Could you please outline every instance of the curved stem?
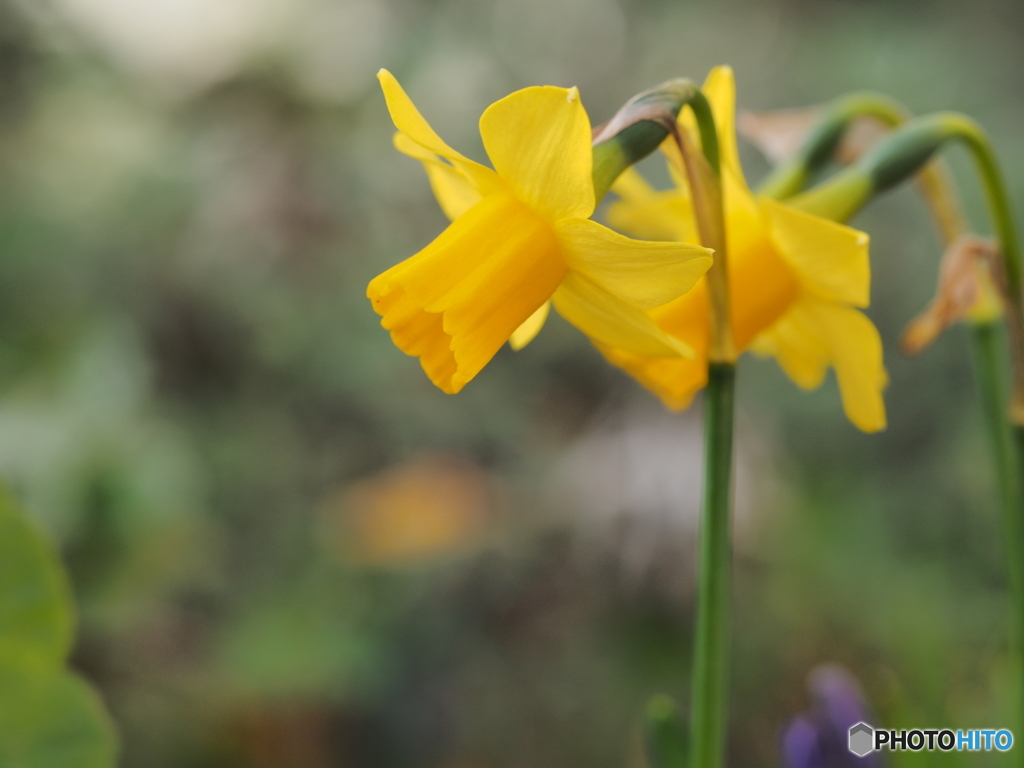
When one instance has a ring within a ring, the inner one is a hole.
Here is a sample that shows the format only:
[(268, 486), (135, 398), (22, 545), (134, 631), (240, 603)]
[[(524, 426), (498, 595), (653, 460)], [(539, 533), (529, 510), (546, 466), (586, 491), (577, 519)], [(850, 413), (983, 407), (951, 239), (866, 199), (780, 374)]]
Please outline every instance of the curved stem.
[(633, 97), (605, 124), (595, 129), (593, 140), (593, 178), (596, 200), (600, 200), (622, 172), (658, 148), (666, 138), (677, 134), (677, 116), (687, 105), (692, 109), (698, 126), (703, 155), (717, 178), (720, 172), (719, 149), (716, 129), (710, 105), (703, 93), (691, 80), (681, 78), (668, 81)]
[(825, 107), (820, 117), (805, 138), (799, 150), (792, 156), (774, 168), (759, 186), (759, 193), (775, 199), (784, 199), (800, 192), (815, 173), (823, 168), (834, 156), (849, 125), (859, 118), (875, 118), (888, 127), (895, 127), (905, 122), (909, 115), (902, 105), (883, 95), (869, 92), (859, 92), (840, 97)]
[(993, 149), (987, 136), (976, 122), (963, 116), (948, 113), (943, 119), (952, 138), (959, 138), (970, 150), (977, 170), (980, 176), (994, 230), (1000, 241), (1010, 301), (1020, 310), (1021, 305), (1021, 255), (1016, 226), (1005, 183)]
[(1005, 184), (989, 140), (980, 126), (968, 117), (954, 113), (939, 113), (909, 121), (880, 141), (854, 164), (825, 183), (789, 200), (795, 207), (839, 221), (848, 219), (875, 195), (896, 185), (915, 174), (948, 142), (960, 142), (969, 149), (983, 188), (994, 231), (1000, 243), (1007, 298), (1007, 325), (1012, 352), (1014, 383), (1010, 415), (1014, 424), (1024, 427), (1024, 317), (1021, 292), (1021, 254), (1017, 232)]
[[(982, 185), (993, 226), (1001, 246), (1007, 304), (1006, 321), (1014, 373), (1013, 396), (1009, 414), (1003, 376), (1005, 368), (996, 321), (971, 323), (971, 343), (982, 408), (995, 462), (1007, 543), (1006, 552), (1011, 594), (1011, 657), (1015, 666), (1015, 721), (1020, 732), (1024, 732), (1024, 487), (1024, 322), (1022, 312), (1020, 246), (1004, 180), (987, 135), (973, 120), (958, 114), (945, 113), (912, 121), (883, 140), (852, 167), (828, 183), (791, 201), (810, 210), (830, 210), (849, 217), (874, 195), (909, 177), (948, 141), (959, 141), (969, 148)], [(941, 209), (943, 189), (933, 189), (933, 211), (948, 242), (963, 225), (958, 212), (953, 215)]]
[[(876, 120), (889, 129), (898, 128), (913, 116), (904, 106), (887, 96), (870, 92), (859, 92), (843, 96), (822, 108), (819, 118), (806, 134), (800, 147), (794, 154), (775, 167), (759, 185), (758, 192), (774, 199), (784, 199), (800, 193), (812, 177), (834, 159), (849, 128), (858, 120), (867, 118)], [(917, 179), (926, 202), (946, 245), (967, 233), (967, 225), (961, 210), (952, 179), (941, 160), (936, 157), (918, 173)]]

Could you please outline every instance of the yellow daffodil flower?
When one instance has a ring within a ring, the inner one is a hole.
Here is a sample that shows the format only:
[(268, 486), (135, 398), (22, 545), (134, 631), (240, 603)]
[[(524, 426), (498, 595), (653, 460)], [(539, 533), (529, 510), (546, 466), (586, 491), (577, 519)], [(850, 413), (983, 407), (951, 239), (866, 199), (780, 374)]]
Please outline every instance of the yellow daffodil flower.
[(694, 354), (686, 343), (663, 332), (645, 311), (669, 302), (689, 290), (712, 263), (709, 250), (688, 243), (634, 241), (590, 220), (596, 204), (592, 180), (591, 125), (576, 90), (545, 86), (522, 89), (492, 104), (480, 118), (480, 133), (494, 170), (470, 160), (446, 145), (426, 122), (391, 73), (382, 69), (378, 76), (397, 132), (394, 143), (401, 152), (422, 161), (442, 209), (453, 222), (426, 248), (370, 281), (367, 294), (397, 347), (418, 358), (430, 379), (446, 393), (459, 392), (515, 333), (515, 346), (522, 346), (542, 327), (550, 298), (560, 314), (595, 341), (653, 359)]
[[(807, 389), (818, 387), (830, 365), (835, 369), (846, 415), (859, 429), (870, 432), (885, 428), (886, 421), (881, 392), (886, 382), (879, 334), (869, 319), (858, 309), (869, 305), (868, 235), (750, 192), (739, 164), (734, 128), (735, 87), (731, 68), (721, 67), (712, 70), (703, 89), (713, 108), (721, 148), (731, 319), (736, 348), (774, 357), (794, 382)], [(661, 328), (695, 350), (695, 359), (658, 359), (601, 343), (597, 345), (610, 361), (622, 367), (674, 408), (685, 408), (706, 382), (709, 313), (706, 287), (703, 278), (692, 291), (648, 313)], [(654, 191), (634, 170), (626, 171), (613, 188), (622, 198), (608, 210), (610, 225), (640, 237), (697, 241), (688, 185), (677, 156), (669, 161), (678, 188), (665, 192)], [(682, 125), (699, 141), (694, 125), (683, 114)], [(665, 144), (666, 155), (679, 154), (674, 144)]]

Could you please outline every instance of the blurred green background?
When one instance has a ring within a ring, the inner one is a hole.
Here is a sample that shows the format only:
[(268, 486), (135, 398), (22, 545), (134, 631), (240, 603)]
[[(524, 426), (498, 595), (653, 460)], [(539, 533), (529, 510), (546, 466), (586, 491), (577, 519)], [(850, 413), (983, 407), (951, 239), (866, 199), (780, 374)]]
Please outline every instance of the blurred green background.
[[(642, 765), (639, 712), (655, 691), (687, 699), (701, 449), (698, 406), (675, 416), (603, 360), (582, 335), (556, 318), (524, 352), (503, 351), (458, 397), (445, 396), (392, 344), (363, 295), (369, 278), (424, 246), (446, 225), (418, 164), (391, 149), (392, 128), (374, 76), (381, 65), (393, 70), (438, 132), (456, 148), (483, 160), (475, 121), (489, 103), (526, 84), (577, 85), (596, 125), (634, 93), (673, 76), (700, 78), (716, 63), (734, 65), (741, 109), (814, 105), (852, 89), (880, 89), (918, 111), (967, 111), (989, 129), (1018, 203), (1024, 200), (1024, 13), (1015, 2), (496, 0), (0, 0), (0, 474), (60, 547), (71, 575), (81, 623), (71, 664), (101, 690), (121, 733), (124, 768), (204, 767), (589, 768)], [(910, 188), (880, 199), (853, 223), (872, 234), (873, 317), (887, 343), (889, 430), (867, 437), (844, 421), (833, 378), (811, 395), (794, 388), (773, 363), (745, 357), (740, 370), (731, 765), (779, 766), (779, 730), (808, 704), (804, 679), (819, 662), (840, 662), (856, 674), (887, 727), (1005, 727), (1008, 723), (1002, 534), (962, 328), (912, 362), (895, 353), (900, 329), (932, 296), (940, 248), (920, 200)], [(970, 168), (958, 154), (952, 160), (977, 228), (987, 228)], [(1000, 761), (995, 755), (898, 755), (904, 764)], [(742, 154), (752, 182), (768, 167), (747, 145)]]

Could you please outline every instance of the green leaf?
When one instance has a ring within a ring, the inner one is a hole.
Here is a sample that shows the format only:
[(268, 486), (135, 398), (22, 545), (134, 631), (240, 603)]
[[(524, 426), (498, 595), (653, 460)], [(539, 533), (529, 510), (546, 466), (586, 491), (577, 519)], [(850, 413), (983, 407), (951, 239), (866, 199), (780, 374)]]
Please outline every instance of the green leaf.
[(69, 652), (73, 637), (74, 614), (70, 586), (57, 555), (44, 537), (19, 509), (5, 488), (0, 487), (0, 649), (8, 649), (12, 652), (35, 654), (43, 664), (55, 666), (63, 663)]
[(110, 768), (116, 764), (117, 743), (113, 727), (98, 696), (86, 682), (61, 667), (47, 667), (32, 657), (6, 655), (0, 662), (0, 764), (6, 768)]
[(84, 681), (64, 666), (73, 641), (74, 615), (70, 584), (55, 550), (0, 485), (0, 765), (4, 768), (56, 768), (67, 765), (77, 768), (111, 768), (116, 762), (117, 742), (113, 726), (96, 692)]

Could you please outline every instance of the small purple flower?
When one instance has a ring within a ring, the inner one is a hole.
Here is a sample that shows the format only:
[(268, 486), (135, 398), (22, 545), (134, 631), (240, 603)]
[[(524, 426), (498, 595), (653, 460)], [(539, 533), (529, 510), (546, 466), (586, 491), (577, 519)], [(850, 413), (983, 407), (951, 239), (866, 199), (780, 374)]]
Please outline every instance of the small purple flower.
[(783, 736), (782, 750), (787, 768), (882, 768), (883, 762), (878, 752), (872, 752), (860, 758), (848, 750), (848, 734), (850, 728), (860, 722), (872, 725), (876, 723), (866, 706), (860, 687), (850, 674), (838, 666), (824, 665), (811, 672), (808, 683), (813, 707), (811, 712), (797, 717), (790, 723)]

